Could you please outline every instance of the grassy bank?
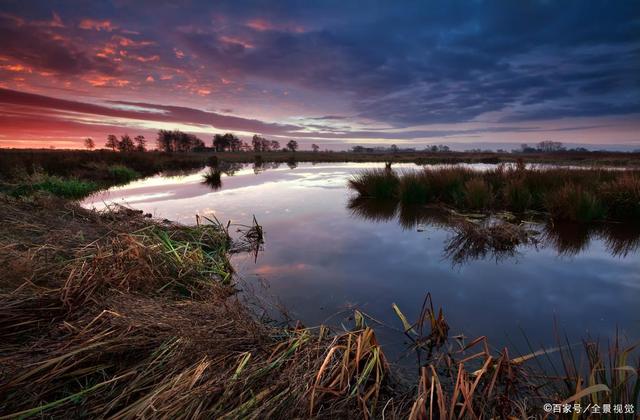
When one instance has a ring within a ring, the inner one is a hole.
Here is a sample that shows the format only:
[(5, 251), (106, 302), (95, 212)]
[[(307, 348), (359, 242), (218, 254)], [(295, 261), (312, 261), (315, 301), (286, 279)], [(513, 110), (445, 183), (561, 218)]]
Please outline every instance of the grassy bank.
[(291, 161), (304, 162), (379, 162), (412, 163), (421, 165), (435, 164), (478, 163), (494, 164), (515, 162), (521, 159), (528, 163), (571, 165), (579, 165), (586, 166), (591, 165), (640, 167), (640, 153), (596, 152), (527, 153), (469, 152), (400, 152), (396, 153), (384, 152), (379, 153), (331, 152), (314, 152), (308, 151), (286, 152), (280, 151), (276, 152), (223, 152), (215, 154), (219, 160), (231, 162), (250, 163), (257, 161), (286, 163)]
[(426, 164), (459, 163), (486, 163), (493, 164), (523, 159), (529, 163), (624, 166), (635, 167), (640, 165), (640, 154), (604, 152), (577, 152), (520, 154), (480, 152), (437, 152), (365, 153), (339, 152), (310, 152), (306, 151), (292, 152), (204, 152), (166, 153), (154, 151), (146, 152), (113, 152), (106, 150), (87, 151), (80, 150), (0, 149), (0, 191), (16, 196), (28, 195), (38, 191), (46, 191), (65, 198), (77, 199), (97, 190), (129, 182), (134, 179), (155, 174), (164, 171), (175, 171), (195, 169), (209, 165), (223, 172), (224, 168), (243, 163), (253, 163), (257, 169), (266, 167), (271, 163), (285, 163), (293, 168), (300, 162), (385, 162)]
[(583, 223), (604, 220), (627, 221), (637, 221), (640, 217), (640, 171), (632, 170), (619, 171), (600, 169), (527, 169), (522, 165), (515, 167), (500, 166), (496, 169), (479, 171), (458, 167), (446, 167), (401, 173), (389, 170), (371, 170), (360, 173), (349, 181), (349, 186), (362, 198), (396, 202), (413, 205), (424, 205), (431, 204), (447, 206), (464, 211), (493, 211), (506, 210), (518, 213), (532, 211), (548, 213), (554, 220)]
[(203, 155), (179, 154), (171, 154), (156, 152), (147, 152), (117, 153), (101, 150), (95, 151), (69, 150), (0, 150), (0, 191), (16, 196), (30, 195), (38, 191), (45, 191), (61, 197), (73, 199), (81, 198), (95, 191), (115, 185), (127, 183), (138, 178), (155, 174), (162, 171), (181, 170), (204, 167), (206, 159)]
[[(287, 416), (347, 417), (372, 415), (378, 401), (390, 399), (388, 368), (372, 330), (365, 328), (331, 335), (326, 329), (276, 328), (258, 321), (235, 299), (227, 253), (236, 248), (222, 224), (199, 224), (194, 227), (155, 222), (134, 211), (119, 209), (99, 215), (62, 200), (36, 197), (25, 201), (0, 196), (0, 240), (3, 251), (1, 264), (10, 267), (0, 286), (0, 368), (0, 417), (142, 417), (263, 418)], [(390, 413), (404, 408), (400, 401), (388, 407)]]
[[(25, 200), (0, 195), (0, 263), (6, 268), (0, 288), (0, 415), (12, 418), (38, 417), (305, 418), (479, 418), (540, 415), (543, 402), (638, 403), (638, 368), (631, 349), (622, 348), (616, 343), (606, 350), (589, 341), (582, 359), (570, 346), (561, 351), (564, 373), (548, 377), (537, 374), (526, 365), (537, 355), (520, 356), (491, 351), (485, 338), (465, 342), (450, 338), (446, 319), (428, 298), (417, 321), (411, 324), (396, 305), (393, 309), (414, 350), (423, 353), (423, 366), (407, 386), (396, 380), (365, 314), (356, 310), (351, 330), (331, 331), (327, 328), (281, 327), (261, 322), (236, 298), (227, 254), (237, 249), (224, 226), (201, 219), (192, 227), (154, 221), (133, 210), (119, 209), (97, 214), (64, 200), (35, 196)], [(246, 235), (248, 245), (256, 236), (249, 230)]]

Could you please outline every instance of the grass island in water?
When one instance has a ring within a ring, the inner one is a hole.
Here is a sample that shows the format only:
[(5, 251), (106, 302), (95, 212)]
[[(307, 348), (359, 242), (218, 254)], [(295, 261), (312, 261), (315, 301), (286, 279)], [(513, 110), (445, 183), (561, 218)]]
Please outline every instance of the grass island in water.
[(615, 221), (624, 222), (636, 222), (640, 217), (640, 172), (636, 170), (617, 170), (597, 168), (527, 168), (521, 163), (514, 167), (500, 165), (495, 169), (479, 171), (462, 167), (450, 166), (429, 168), (419, 171), (398, 172), (388, 169), (379, 169), (362, 172), (351, 179), (348, 184), (360, 197), (383, 201), (387, 200), (418, 205), (443, 205), (463, 211), (481, 212), (505, 210), (520, 213), (531, 211), (547, 213), (555, 220), (573, 222)]

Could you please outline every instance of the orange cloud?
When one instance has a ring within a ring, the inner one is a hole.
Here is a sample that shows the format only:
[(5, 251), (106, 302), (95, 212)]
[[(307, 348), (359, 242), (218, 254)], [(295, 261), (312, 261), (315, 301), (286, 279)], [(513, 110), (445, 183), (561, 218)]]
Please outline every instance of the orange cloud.
[(102, 20), (86, 19), (82, 19), (79, 25), (79, 28), (87, 30), (91, 30), (111, 32), (119, 27), (113, 24), (110, 20)]
[(149, 62), (153, 62), (161, 60), (159, 55), (148, 56), (148, 57), (136, 55), (129, 56), (137, 61), (144, 63)]
[(99, 50), (96, 54), (97, 57), (106, 58), (109, 56), (114, 55), (116, 52), (113, 48), (109, 46), (105, 46), (103, 49)]
[(112, 39), (117, 42), (120, 46), (127, 47), (141, 47), (145, 46), (154, 45), (155, 43), (151, 41), (136, 41), (129, 38), (117, 35), (115, 35)]
[(28, 67), (26, 67), (20, 64), (14, 64), (12, 65), (4, 65), (0, 66), (0, 68), (13, 72), (24, 73), (24, 72), (28, 73), (32, 73), (32, 69)]
[(115, 78), (110, 76), (98, 75), (99, 76), (89, 77), (85, 79), (85, 80), (94, 87), (123, 87), (129, 85), (130, 83), (128, 80)]

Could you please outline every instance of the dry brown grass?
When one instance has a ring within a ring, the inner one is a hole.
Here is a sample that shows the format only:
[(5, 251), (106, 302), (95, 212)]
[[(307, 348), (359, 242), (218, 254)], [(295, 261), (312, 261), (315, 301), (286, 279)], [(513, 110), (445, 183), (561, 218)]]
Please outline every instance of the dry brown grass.
[(563, 168), (525, 168), (523, 164), (512, 167), (501, 165), (494, 169), (483, 171), (476, 171), (465, 167), (453, 166), (429, 168), (420, 171), (397, 173), (390, 170), (368, 170), (355, 175), (349, 182), (348, 186), (357, 193), (359, 197), (377, 200), (392, 200), (405, 204), (423, 204), (447, 206), (465, 211), (489, 211), (544, 212), (556, 220), (584, 223), (608, 220), (634, 222), (640, 217), (640, 172), (636, 170), (619, 170), (596, 168), (569, 169)]
[(462, 219), (453, 225), (454, 234), (445, 247), (444, 255), (451, 259), (453, 263), (458, 264), (471, 260), (483, 258), (489, 255), (497, 261), (504, 258), (514, 256), (521, 245), (534, 245), (538, 243), (536, 236), (523, 224), (516, 224), (501, 220), (495, 221), (483, 221)]
[[(378, 399), (388, 401), (389, 389), (382, 389), (388, 367), (372, 330), (366, 329), (330, 335), (324, 330), (274, 328), (258, 321), (234, 296), (233, 286), (226, 281), (231, 272), (225, 255), (232, 249), (225, 226), (200, 222), (194, 228), (152, 221), (137, 212), (121, 209), (100, 215), (62, 201), (36, 198), (34, 202), (3, 198), (0, 242), (12, 255), (6, 259), (24, 267), (2, 280), (0, 298), (0, 362), (2, 366), (0, 412), (11, 417), (47, 416), (213, 418), (251, 418), (319, 416), (367, 416), (377, 411)], [(243, 228), (246, 234), (239, 248), (245, 250), (262, 241), (262, 228), (255, 224)], [(342, 381), (338, 390), (333, 381), (337, 371)]]
[[(513, 358), (506, 349), (496, 354), (482, 338), (454, 348), (445, 316), (427, 296), (418, 320), (412, 324), (394, 307), (417, 351), (428, 351), (415, 388), (407, 390), (398, 387), (383, 351), (363, 314), (356, 312), (356, 325), (352, 331), (332, 332), (325, 328), (282, 328), (259, 322), (235, 296), (226, 257), (232, 248), (226, 226), (199, 220), (194, 228), (153, 221), (136, 212), (122, 208), (101, 215), (63, 201), (51, 199), (16, 200), (0, 196), (0, 245), (3, 265), (13, 264), (0, 285), (0, 417), (5, 418), (256, 418), (498, 418), (541, 414), (539, 402), (614, 398), (637, 403), (638, 373), (631, 349), (614, 348), (609, 354), (612, 362), (605, 364), (604, 354), (588, 346), (589, 366), (586, 377), (575, 362), (562, 379), (563, 387), (552, 387), (551, 378), (533, 375), (523, 364), (537, 354)], [(262, 229), (255, 223), (246, 227), (246, 241), (254, 246), (262, 239)]]

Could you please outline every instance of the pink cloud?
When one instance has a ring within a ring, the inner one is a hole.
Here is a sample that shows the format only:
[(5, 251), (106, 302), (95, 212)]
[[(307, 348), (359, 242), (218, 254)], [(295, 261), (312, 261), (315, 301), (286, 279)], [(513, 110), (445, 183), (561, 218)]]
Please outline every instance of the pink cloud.
[(87, 18), (82, 20), (79, 25), (79, 28), (87, 30), (91, 30), (111, 32), (119, 28), (115, 25), (109, 20), (96, 20)]
[(143, 63), (151, 62), (155, 62), (160, 60), (160, 56), (158, 55), (149, 56), (131, 55), (130, 58)]
[(244, 40), (240, 38), (229, 36), (220, 36), (219, 40), (227, 44), (231, 44), (240, 45), (245, 48), (249, 49), (254, 48), (254, 45), (249, 42)]
[(117, 35), (115, 35), (111, 38), (121, 46), (126, 47), (142, 47), (152, 45), (156, 44), (155, 43), (151, 41), (136, 41), (130, 38), (125, 37)]

